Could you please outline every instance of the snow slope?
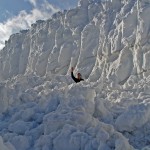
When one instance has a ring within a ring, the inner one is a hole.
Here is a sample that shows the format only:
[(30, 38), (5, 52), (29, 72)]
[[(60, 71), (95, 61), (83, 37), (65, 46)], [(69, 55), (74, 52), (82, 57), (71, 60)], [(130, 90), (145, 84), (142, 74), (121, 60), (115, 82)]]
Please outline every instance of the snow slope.
[[(0, 136), (0, 150), (115, 150), (149, 150), (150, 148), (150, 48), (150, 0), (111, 0), (106, 2), (99, 0), (80, 0), (77, 8), (54, 14), (49, 20), (45, 21), (40, 20), (33, 24), (30, 30), (25, 30), (11, 36), (0, 53)], [(75, 84), (70, 77), (70, 67), (75, 66), (75, 73), (80, 72), (85, 80), (81, 83)]]

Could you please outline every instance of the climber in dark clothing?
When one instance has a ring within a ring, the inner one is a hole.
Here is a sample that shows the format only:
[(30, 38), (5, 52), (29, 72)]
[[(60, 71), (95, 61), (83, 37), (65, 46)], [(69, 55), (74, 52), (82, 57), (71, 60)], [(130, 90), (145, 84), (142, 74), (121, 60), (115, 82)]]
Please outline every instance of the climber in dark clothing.
[(77, 83), (84, 80), (83, 78), (82, 80), (82, 77), (80, 73), (77, 74), (77, 78), (75, 77), (73, 73), (74, 69), (72, 66), (71, 71), (71, 76), (73, 80)]

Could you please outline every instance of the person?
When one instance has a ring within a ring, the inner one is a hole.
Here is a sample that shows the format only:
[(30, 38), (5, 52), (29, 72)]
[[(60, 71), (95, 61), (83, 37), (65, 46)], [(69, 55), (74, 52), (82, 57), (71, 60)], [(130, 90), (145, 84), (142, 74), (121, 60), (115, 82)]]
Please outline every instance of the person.
[(82, 77), (80, 73), (77, 73), (77, 78), (75, 77), (73, 73), (74, 69), (72, 66), (71, 71), (71, 76), (73, 80), (77, 83), (84, 80), (83, 78), (82, 80)]

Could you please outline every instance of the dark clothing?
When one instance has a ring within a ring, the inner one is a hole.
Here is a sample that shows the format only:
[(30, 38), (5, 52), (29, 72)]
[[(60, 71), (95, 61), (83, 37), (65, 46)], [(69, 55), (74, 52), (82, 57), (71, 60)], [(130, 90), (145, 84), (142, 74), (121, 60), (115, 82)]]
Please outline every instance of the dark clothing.
[(84, 80), (84, 79), (81, 78), (81, 79), (76, 78), (73, 73), (74, 72), (71, 72), (71, 76), (73, 80), (77, 83)]

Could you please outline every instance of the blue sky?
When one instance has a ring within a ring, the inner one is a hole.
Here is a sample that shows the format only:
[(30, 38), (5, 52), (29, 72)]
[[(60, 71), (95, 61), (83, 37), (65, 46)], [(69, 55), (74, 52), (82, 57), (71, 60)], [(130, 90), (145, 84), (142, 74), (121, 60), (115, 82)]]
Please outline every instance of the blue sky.
[(43, 20), (50, 18), (51, 14), (52, 14), (60, 10), (68, 9), (73, 7), (77, 6), (78, 0), (0, 0), (0, 44), (0, 49), (5, 46), (4, 45), (5, 40), (8, 40), (9, 36), (13, 33), (18, 32), (23, 29), (29, 28), (31, 24), (40, 19), (45, 19)]
[(32, 9), (32, 5), (28, 2), (26, 0), (26, 2), (22, 0), (10, 0), (12, 1), (8, 0), (1, 0), (0, 3), (0, 15), (1, 13), (0, 18), (0, 22), (6, 21), (7, 19), (14, 16), (15, 15), (20, 14), (18, 13), (22, 10), (26, 10), (28, 12)]

